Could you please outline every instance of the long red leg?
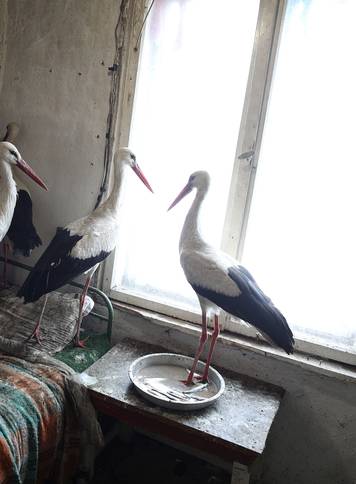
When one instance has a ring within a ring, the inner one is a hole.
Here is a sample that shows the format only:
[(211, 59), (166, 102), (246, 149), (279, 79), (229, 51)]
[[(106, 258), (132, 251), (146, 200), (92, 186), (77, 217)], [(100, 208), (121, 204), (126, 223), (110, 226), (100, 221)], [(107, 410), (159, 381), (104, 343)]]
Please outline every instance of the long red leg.
[(40, 335), (40, 325), (42, 321), (46, 306), (48, 297), (48, 294), (46, 294), (45, 299), (41, 312), (40, 316), (33, 331), (29, 337), (28, 336), (27, 341), (32, 340), (30, 339), (35, 338), (38, 344), (42, 345)]
[(213, 352), (215, 347), (216, 341), (220, 333), (220, 328), (218, 315), (215, 314), (214, 317), (214, 330), (213, 330), (211, 342), (207, 360), (202, 379), (203, 383), (208, 381), (208, 374), (211, 360)]
[(207, 331), (207, 321), (206, 314), (204, 311), (202, 314), (202, 327), (200, 339), (198, 348), (196, 352), (193, 364), (187, 379), (183, 381), (185, 384), (190, 385), (192, 384), (193, 379), (198, 360), (202, 352), (208, 336)]
[(75, 346), (84, 348), (85, 346), (84, 341), (81, 341), (79, 337), (80, 333), (80, 329), (83, 316), (82, 316), (84, 301), (85, 303), (85, 299), (88, 289), (93, 274), (91, 274), (87, 279), (81, 295), (80, 298), (79, 314), (78, 316), (76, 334), (74, 338), (74, 344)]

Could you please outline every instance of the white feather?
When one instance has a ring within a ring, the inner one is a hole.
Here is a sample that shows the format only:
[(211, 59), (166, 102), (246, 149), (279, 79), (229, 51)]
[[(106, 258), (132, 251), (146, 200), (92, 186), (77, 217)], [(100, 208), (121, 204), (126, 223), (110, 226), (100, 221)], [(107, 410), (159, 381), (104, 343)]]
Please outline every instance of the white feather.
[(131, 152), (126, 148), (121, 148), (116, 157), (114, 163), (114, 183), (110, 195), (106, 201), (89, 215), (81, 218), (69, 224), (65, 228), (70, 231), (70, 235), (78, 235), (82, 237), (75, 245), (72, 250), (70, 255), (75, 258), (84, 259), (97, 256), (102, 252), (110, 253), (116, 247), (119, 236), (119, 215), (121, 204), (120, 194), (126, 168), (131, 162)]
[(71, 256), (75, 258), (84, 259), (97, 256), (103, 251), (109, 253), (115, 248), (118, 238), (119, 225), (117, 217), (109, 209), (101, 210), (100, 208), (91, 214), (67, 225), (66, 228), (70, 231), (70, 235), (79, 235), (83, 237), (76, 244), (71, 252)]
[(16, 184), (13, 178), (11, 168), (9, 164), (0, 160), (0, 241), (4, 238), (10, 226), (14, 211), (16, 203), (17, 193)]
[(236, 265), (236, 261), (225, 254), (218, 253), (214, 248), (202, 243), (199, 249), (189, 247), (189, 241), (181, 252), (180, 258), (181, 264), (187, 279), (191, 283), (227, 296), (236, 297), (240, 295), (241, 291), (233, 280), (229, 277), (228, 272), (229, 267)]
[(236, 265), (236, 261), (228, 255), (221, 252), (208, 245), (203, 239), (199, 222), (201, 208), (209, 187), (210, 180), (209, 175), (205, 172), (197, 172), (190, 178), (194, 177), (194, 185), (197, 189), (196, 195), (185, 220), (180, 239), (180, 261), (186, 277), (190, 283), (203, 287), (228, 296), (238, 296), (242, 293), (233, 280), (228, 275), (228, 268), (232, 266)]

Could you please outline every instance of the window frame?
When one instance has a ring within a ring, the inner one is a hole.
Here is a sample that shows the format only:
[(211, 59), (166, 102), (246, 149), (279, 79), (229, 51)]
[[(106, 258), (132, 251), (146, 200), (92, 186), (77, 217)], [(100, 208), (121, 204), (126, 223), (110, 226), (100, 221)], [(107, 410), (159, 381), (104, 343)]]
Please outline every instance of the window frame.
[[(237, 259), (241, 258), (244, 244), (255, 178), (276, 58), (287, 4), (287, 0), (260, 0), (255, 36), (240, 126), (224, 224), (222, 240), (222, 249)], [(120, 82), (115, 133), (116, 146), (128, 145), (134, 101), (135, 87), (140, 59), (140, 44), (143, 37), (141, 29), (152, 0), (128, 1), (126, 24), (122, 49), (122, 74)], [(160, 302), (151, 297), (149, 299), (127, 290), (112, 288), (115, 250), (100, 267), (99, 280), (101, 286), (113, 300), (181, 320), (197, 324), (201, 323), (201, 313), (189, 311)], [(346, 350), (335, 348), (310, 337), (310, 340), (296, 339), (296, 350), (348, 364), (356, 365), (356, 355)], [(235, 319), (229, 314), (221, 312), (221, 330), (258, 339), (257, 331), (252, 327)], [(242, 153), (251, 153), (245, 158), (239, 158)]]

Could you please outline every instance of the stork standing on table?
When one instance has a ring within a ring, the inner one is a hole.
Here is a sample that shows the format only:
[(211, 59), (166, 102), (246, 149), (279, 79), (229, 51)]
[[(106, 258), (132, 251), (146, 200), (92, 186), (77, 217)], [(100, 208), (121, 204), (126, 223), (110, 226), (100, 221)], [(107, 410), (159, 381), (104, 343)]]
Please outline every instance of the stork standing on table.
[[(92, 277), (99, 264), (113, 251), (117, 243), (119, 224), (120, 200), (120, 192), (126, 169), (129, 166), (152, 193), (152, 188), (143, 174), (136, 161), (135, 155), (127, 148), (119, 148), (114, 160), (114, 181), (111, 193), (107, 200), (90, 214), (73, 222), (62, 228), (57, 228), (57, 232), (47, 248), (32, 270), (18, 293), (18, 297), (24, 297), (24, 303), (37, 301), (41, 296), (61, 287), (83, 273), (88, 276), (80, 299), (79, 313), (74, 343), (78, 346), (84, 346), (79, 337), (83, 306), (88, 288)], [(41, 315), (31, 336), (36, 338), (40, 343), (39, 330), (46, 300)]]
[(202, 330), (199, 344), (191, 370), (185, 383), (192, 384), (197, 363), (207, 340), (207, 318), (211, 312), (214, 316), (214, 329), (212, 335), (211, 343), (202, 379), (207, 382), (210, 364), (216, 341), (220, 333), (219, 314), (221, 309), (256, 327), (259, 332), (269, 341), (281, 348), (289, 354), (293, 352), (294, 341), (292, 332), (285, 318), (268, 297), (263, 293), (250, 273), (234, 259), (221, 251), (207, 244), (202, 238), (199, 228), (199, 218), (202, 205), (209, 189), (210, 179), (209, 174), (204, 171), (197, 171), (190, 176), (187, 184), (170, 206), (168, 210), (172, 208), (183, 198), (195, 188), (196, 193), (193, 203), (186, 217), (179, 242), (180, 260), (183, 270), (188, 281), (196, 293), (199, 300), (202, 312)]
[[(32, 204), (30, 190), (16, 174), (16, 167), (13, 172), (13, 176), (17, 190), (17, 197), (14, 211), (10, 226), (6, 235), (11, 243), (13, 252), (15, 254), (19, 253), (25, 257), (29, 257), (33, 249), (41, 245), (42, 242), (33, 223)], [(19, 132), (19, 126), (13, 122), (8, 124), (5, 136), (3, 141), (14, 142)], [(9, 248), (5, 238), (4, 243), (4, 257), (5, 258), (3, 279), (6, 286), (7, 275), (6, 275), (7, 259)]]

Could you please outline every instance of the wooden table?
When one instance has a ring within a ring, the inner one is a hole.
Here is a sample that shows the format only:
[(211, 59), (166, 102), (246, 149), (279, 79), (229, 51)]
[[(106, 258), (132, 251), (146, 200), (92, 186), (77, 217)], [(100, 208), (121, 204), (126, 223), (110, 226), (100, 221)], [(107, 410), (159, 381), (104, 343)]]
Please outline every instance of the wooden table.
[(111, 416), (136, 428), (185, 446), (192, 451), (196, 450), (229, 462), (232, 466), (232, 484), (247, 484), (249, 480), (248, 467), (262, 454), (269, 431), (280, 404), (284, 389), (223, 369), (217, 368), (224, 377), (226, 388), (224, 394), (212, 406), (192, 412), (170, 410), (158, 407), (142, 398), (135, 390), (128, 377), (128, 369), (132, 361), (143, 355), (166, 351), (161, 348), (126, 339), (115, 346), (85, 372), (97, 380), (88, 388), (95, 407), (101, 413)]

